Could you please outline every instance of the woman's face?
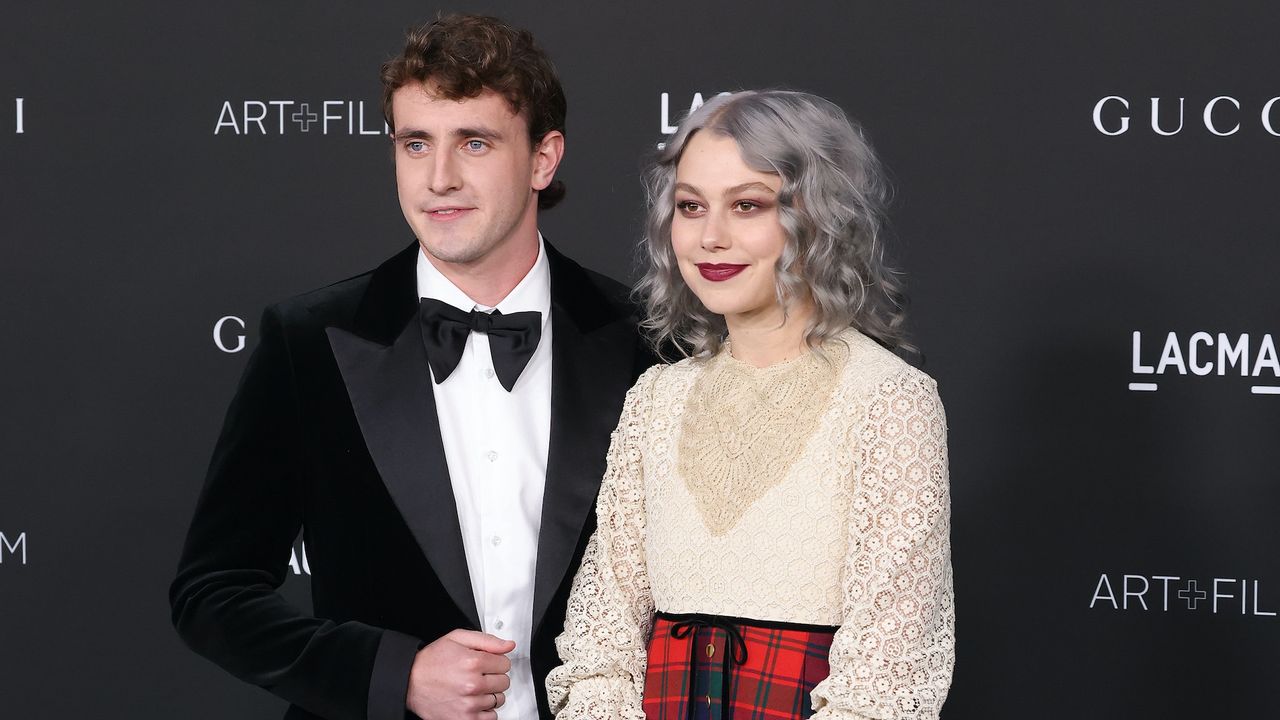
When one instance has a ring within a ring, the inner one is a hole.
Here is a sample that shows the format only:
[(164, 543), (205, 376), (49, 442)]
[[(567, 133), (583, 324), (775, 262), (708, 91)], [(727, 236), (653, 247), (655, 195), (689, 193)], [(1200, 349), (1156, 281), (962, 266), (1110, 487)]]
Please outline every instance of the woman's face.
[(688, 142), (676, 169), (675, 208), (671, 231), (672, 245), (683, 278), (707, 309), (733, 321), (769, 316), (780, 310), (776, 296), (775, 268), (787, 240), (779, 219), (777, 194), (782, 185), (779, 176), (754, 170), (743, 162), (735, 139), (712, 132), (698, 131)]

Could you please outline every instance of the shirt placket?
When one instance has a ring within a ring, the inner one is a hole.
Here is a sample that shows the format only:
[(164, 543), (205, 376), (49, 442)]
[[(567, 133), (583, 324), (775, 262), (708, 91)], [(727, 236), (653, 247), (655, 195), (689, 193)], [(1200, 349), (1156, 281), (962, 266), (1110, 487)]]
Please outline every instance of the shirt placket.
[[(482, 629), (489, 630), (487, 617), (493, 606), (493, 562), (491, 541), (495, 534), (494, 525), (493, 506), (489, 492), (493, 475), (493, 466), (497, 460), (494, 434), (485, 430), (491, 407), (483, 389), (468, 401), (473, 403), (466, 416), (471, 420), (467, 432), (471, 464), (475, 471), (471, 475), (472, 486), (470, 490), (479, 524), (478, 533), (480, 544), (482, 586), (477, 609), (481, 613)], [(480, 333), (473, 333), (467, 348), (468, 354), (467, 363), (471, 373), (480, 373), (491, 365), (487, 336)]]

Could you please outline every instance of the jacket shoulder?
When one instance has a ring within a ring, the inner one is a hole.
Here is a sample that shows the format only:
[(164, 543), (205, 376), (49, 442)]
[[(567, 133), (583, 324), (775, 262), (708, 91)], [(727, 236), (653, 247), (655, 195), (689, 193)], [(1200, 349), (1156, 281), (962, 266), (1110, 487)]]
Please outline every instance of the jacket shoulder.
[(419, 244), (415, 241), (373, 269), (321, 288), (287, 299), (268, 308), (268, 315), (274, 314), (290, 327), (321, 329), (330, 326), (355, 330), (379, 340), (393, 338), (417, 307), (415, 269)]
[(276, 317), (287, 327), (298, 328), (312, 326), (319, 328), (332, 325), (341, 326), (349, 325), (368, 289), (373, 271), (368, 272), (276, 302), (266, 307), (265, 314)]
[(548, 243), (547, 248), (550, 265), (553, 303), (569, 313), (581, 328), (588, 329), (623, 321), (633, 325), (639, 321), (638, 306), (632, 301), (630, 290), (627, 286), (603, 274), (584, 267), (558, 251)]
[(638, 316), (639, 309), (632, 296), (631, 288), (624, 284), (606, 275), (587, 268), (581, 268), (585, 277), (598, 294), (607, 301), (611, 309), (618, 314), (626, 316)]

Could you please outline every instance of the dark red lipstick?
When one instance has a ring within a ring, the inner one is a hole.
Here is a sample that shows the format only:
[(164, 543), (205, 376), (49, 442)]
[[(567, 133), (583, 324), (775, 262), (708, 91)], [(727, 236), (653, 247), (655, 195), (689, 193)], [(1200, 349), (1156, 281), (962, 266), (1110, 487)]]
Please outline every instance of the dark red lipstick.
[(727, 280), (735, 276), (746, 269), (747, 265), (743, 264), (707, 263), (697, 263), (696, 265), (699, 271), (704, 278), (711, 281), (718, 282)]

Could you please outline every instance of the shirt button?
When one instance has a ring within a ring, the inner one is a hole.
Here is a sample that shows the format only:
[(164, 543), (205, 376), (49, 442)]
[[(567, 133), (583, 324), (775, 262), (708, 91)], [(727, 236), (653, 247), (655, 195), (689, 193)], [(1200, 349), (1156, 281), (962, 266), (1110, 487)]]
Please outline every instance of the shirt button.
[(495, 535), (491, 538), (491, 542), (493, 546), (498, 546), (503, 542), (500, 536)]
[(498, 453), (495, 451), (488, 451), (485, 456), (490, 462), (494, 462), (498, 457)]
[(485, 378), (493, 378), (495, 374), (493, 369), (487, 367), (483, 372)]
[(500, 631), (504, 626), (504, 622), (500, 619), (494, 623), (494, 625), (495, 629), (499, 629)]

